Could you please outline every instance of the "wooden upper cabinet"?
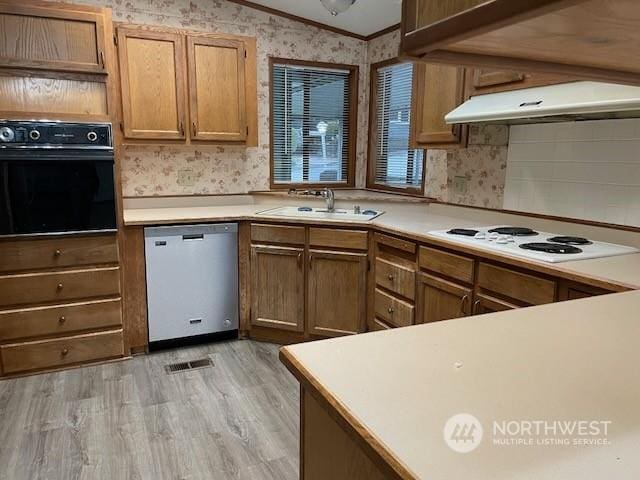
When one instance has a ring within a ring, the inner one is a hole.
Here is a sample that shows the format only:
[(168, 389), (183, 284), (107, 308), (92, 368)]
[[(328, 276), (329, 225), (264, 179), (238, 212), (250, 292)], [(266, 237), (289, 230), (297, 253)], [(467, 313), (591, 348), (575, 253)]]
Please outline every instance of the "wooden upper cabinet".
[(524, 73), (477, 68), (477, 69), (467, 69), (467, 92), (468, 96), (478, 95), (523, 89), (576, 81), (576, 78), (546, 73)]
[(304, 248), (296, 248), (275, 246), (253, 245), (251, 249), (251, 321), (252, 325), (300, 332), (304, 332)]
[(242, 41), (219, 38), (210, 38), (199, 36), (191, 36), (187, 38), (188, 50), (188, 64), (189, 92), (192, 138), (196, 140), (245, 141), (247, 135), (245, 91), (245, 48)]
[(185, 139), (185, 122), (184, 37), (178, 34), (150, 31), (137, 28), (119, 27), (118, 32), (118, 40), (123, 110), (123, 127), (125, 137), (141, 139)]
[(121, 76), (123, 111), (123, 129), (125, 138), (145, 142), (166, 140), (171, 144), (200, 142), (221, 143), (233, 142), (257, 147), (256, 38), (221, 34), (207, 34), (144, 26), (120, 26), (118, 30), (118, 51)]
[(307, 310), (308, 314), (308, 332), (313, 335), (334, 336), (364, 332), (366, 319), (366, 300), (367, 253), (333, 252), (313, 249), (309, 251), (308, 292)]
[(443, 147), (464, 144), (466, 129), (460, 125), (447, 125), (444, 119), (445, 115), (464, 102), (465, 94), (465, 69), (447, 65), (435, 64), (415, 63), (414, 68), (411, 125), (411, 146), (415, 148), (423, 148), (429, 146)]
[(634, 0), (418, 0), (403, 0), (401, 53), (414, 58), (494, 69), (528, 72), (546, 72), (554, 74), (640, 85), (640, 31), (637, 27), (640, 20), (640, 3)]
[(89, 11), (80, 7), (58, 7), (28, 6), (0, 0), (0, 65), (14, 67), (90, 73), (106, 73), (104, 45), (104, 17), (101, 13)]

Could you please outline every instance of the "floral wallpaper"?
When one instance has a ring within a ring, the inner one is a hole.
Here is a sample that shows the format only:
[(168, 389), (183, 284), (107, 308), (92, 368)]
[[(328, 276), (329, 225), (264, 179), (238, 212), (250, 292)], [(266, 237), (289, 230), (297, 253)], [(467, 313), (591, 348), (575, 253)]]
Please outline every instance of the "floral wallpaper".
[[(258, 95), (258, 113), (259, 145), (255, 148), (240, 148), (236, 146), (180, 147), (127, 147), (122, 158), (123, 188), (125, 196), (244, 193), (253, 190), (269, 190), (269, 56), (360, 65), (357, 158), (357, 186), (364, 186), (366, 144), (368, 79), (366, 59), (368, 43), (354, 38), (340, 35), (224, 0), (71, 0), (76, 3), (86, 3), (112, 8), (114, 22), (155, 25), (192, 30), (253, 36), (257, 37)], [(195, 186), (184, 187), (177, 184), (178, 170), (191, 169), (196, 179)]]
[[(425, 181), (424, 196), (439, 200), (458, 204), (501, 209), (503, 206), (509, 133), (508, 127), (498, 125), (470, 126), (467, 148), (459, 148), (447, 150), (427, 150), (425, 158)], [(395, 31), (369, 41), (367, 57), (370, 64), (397, 57), (400, 39), (400, 31)], [(456, 177), (462, 177), (466, 184), (462, 190), (455, 189)]]

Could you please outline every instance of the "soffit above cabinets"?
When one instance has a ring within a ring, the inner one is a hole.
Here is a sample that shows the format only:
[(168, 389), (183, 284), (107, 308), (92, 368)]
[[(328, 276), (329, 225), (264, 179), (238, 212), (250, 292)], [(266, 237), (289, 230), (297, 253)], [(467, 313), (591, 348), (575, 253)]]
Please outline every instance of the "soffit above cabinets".
[(264, 7), (308, 20), (326, 25), (333, 28), (343, 30), (359, 36), (366, 37), (398, 24), (401, 16), (401, 0), (357, 0), (347, 11), (336, 16), (332, 16), (319, 0), (253, 0), (235, 2), (248, 6), (252, 4)]

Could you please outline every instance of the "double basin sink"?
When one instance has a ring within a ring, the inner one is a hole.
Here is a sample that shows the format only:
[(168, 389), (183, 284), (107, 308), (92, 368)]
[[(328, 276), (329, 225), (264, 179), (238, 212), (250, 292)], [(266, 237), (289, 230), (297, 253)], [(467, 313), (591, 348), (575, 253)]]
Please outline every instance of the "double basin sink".
[(383, 214), (385, 212), (368, 209), (360, 210), (356, 207), (353, 209), (342, 209), (336, 208), (332, 210), (325, 208), (314, 208), (303, 206), (281, 206), (256, 213), (259, 215), (274, 217), (302, 218), (309, 219), (332, 220), (338, 220), (356, 222), (367, 222)]

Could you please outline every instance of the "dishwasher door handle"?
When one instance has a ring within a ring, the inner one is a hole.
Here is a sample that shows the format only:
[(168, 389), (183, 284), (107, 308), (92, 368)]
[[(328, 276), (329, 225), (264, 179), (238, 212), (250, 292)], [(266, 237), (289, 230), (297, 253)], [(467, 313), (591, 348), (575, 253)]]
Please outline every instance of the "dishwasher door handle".
[(183, 241), (198, 240), (203, 240), (204, 238), (204, 234), (200, 233), (202, 234), (188, 234), (182, 235), (182, 237)]

